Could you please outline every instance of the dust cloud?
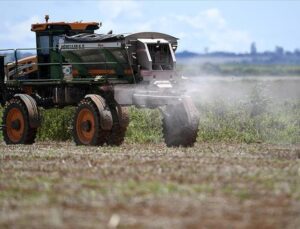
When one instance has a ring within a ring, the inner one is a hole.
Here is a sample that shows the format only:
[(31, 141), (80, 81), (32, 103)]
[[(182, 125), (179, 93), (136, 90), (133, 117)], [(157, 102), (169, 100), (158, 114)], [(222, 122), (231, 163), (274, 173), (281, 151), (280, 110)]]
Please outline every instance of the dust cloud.
[(235, 76), (209, 75), (204, 71), (203, 72), (198, 59), (196, 60), (191, 59), (189, 62), (182, 65), (178, 71), (179, 74), (185, 78), (184, 82), (186, 93), (194, 99), (196, 103), (208, 103), (216, 101), (222, 101), (232, 103), (246, 102), (253, 97), (253, 94), (259, 94), (259, 96), (266, 98), (271, 102), (279, 103), (290, 101), (300, 101), (300, 77), (294, 76)]
[[(300, 89), (300, 77), (284, 76), (219, 76), (215, 75), (205, 76), (204, 73), (199, 71), (197, 76), (192, 76), (184, 75), (185, 94), (191, 97), (198, 109), (200, 119), (199, 128), (202, 139), (215, 139), (219, 140), (230, 139), (234, 139), (238, 141), (255, 142), (298, 143), (300, 142)], [(189, 65), (189, 72), (191, 67)]]
[(217, 101), (223, 101), (227, 103), (234, 103), (247, 102), (255, 96), (259, 96), (266, 99), (272, 103), (280, 103), (300, 100), (300, 78), (294, 77), (276, 77), (268, 76), (238, 77), (234, 76), (230, 77), (214, 76), (205, 77), (187, 77), (185, 84), (186, 94), (192, 97), (196, 103), (209, 103)]

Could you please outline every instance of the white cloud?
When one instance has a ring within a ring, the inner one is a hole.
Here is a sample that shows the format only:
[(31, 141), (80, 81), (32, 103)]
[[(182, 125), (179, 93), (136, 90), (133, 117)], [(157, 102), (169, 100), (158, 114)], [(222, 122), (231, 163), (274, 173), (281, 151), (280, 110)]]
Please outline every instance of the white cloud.
[(106, 19), (110, 20), (119, 18), (137, 18), (142, 16), (140, 5), (137, 1), (131, 0), (121, 0), (117, 1), (100, 1), (98, 7), (101, 13)]
[(218, 9), (214, 8), (210, 9), (209, 9), (200, 13), (200, 17), (204, 17), (207, 21), (208, 22), (212, 22), (210, 23), (214, 24), (220, 28), (220, 29), (225, 27), (226, 26), (226, 22), (225, 20)]
[(229, 24), (218, 9), (214, 8), (199, 12), (197, 15), (183, 15), (175, 16), (178, 22), (186, 25), (190, 30), (190, 36), (185, 39), (194, 39), (196, 42), (196, 38), (203, 40), (207, 40), (206, 44), (211, 50), (234, 51), (245, 51), (246, 46), (246, 50), (250, 44), (252, 40), (250, 35), (247, 31), (243, 30), (235, 29), (231, 28)]
[[(17, 45), (23, 45), (26, 43), (32, 44), (31, 46), (35, 44), (35, 34), (30, 30), (31, 28), (31, 24), (39, 22), (40, 20), (38, 16), (33, 16), (22, 22), (17, 24), (10, 22), (5, 22), (1, 30), (3, 31), (0, 34), (0, 41), (7, 42), (11, 42)], [(11, 48), (20, 48), (18, 47), (8, 47)], [(26, 47), (21, 47), (24, 48), (28, 48), (28, 46)], [(34, 47), (29, 47), (32, 48)]]
[[(143, 21), (142, 6), (138, 1), (132, 0), (120, 0), (116, 1), (100, 1), (98, 5), (99, 12), (102, 19), (102, 32), (106, 32), (112, 29), (114, 33), (134, 32), (137, 27), (139, 28), (142, 25), (138, 22)], [(144, 23), (143, 27), (147, 25), (147, 23)]]
[(226, 22), (225, 20), (218, 9), (214, 8), (199, 12), (197, 15), (180, 15), (176, 16), (176, 19), (180, 22), (186, 23), (186, 24), (195, 29), (200, 29), (202, 30), (211, 28), (213, 25), (213, 28), (222, 29), (226, 26)]

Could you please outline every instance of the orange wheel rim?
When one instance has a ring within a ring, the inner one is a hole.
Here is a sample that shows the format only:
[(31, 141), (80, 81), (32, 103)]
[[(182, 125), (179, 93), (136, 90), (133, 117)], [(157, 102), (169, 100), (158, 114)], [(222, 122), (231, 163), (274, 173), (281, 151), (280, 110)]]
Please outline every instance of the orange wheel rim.
[(85, 108), (79, 112), (76, 123), (76, 129), (77, 135), (80, 141), (84, 144), (90, 144), (94, 136), (95, 132), (95, 119), (93, 113), (89, 109)]
[(16, 143), (22, 139), (24, 132), (24, 117), (20, 109), (16, 108), (12, 108), (7, 114), (6, 123), (7, 134), (9, 138), (12, 142)]

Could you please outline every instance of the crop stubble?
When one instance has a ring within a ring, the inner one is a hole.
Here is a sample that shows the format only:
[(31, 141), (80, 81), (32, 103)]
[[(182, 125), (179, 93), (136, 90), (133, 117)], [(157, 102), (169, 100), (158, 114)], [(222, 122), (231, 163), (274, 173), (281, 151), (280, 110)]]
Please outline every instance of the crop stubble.
[(121, 228), (197, 228), (201, 227), (216, 228), (297, 228), (300, 224), (300, 145), (198, 143), (192, 148), (167, 148), (162, 144), (125, 144), (120, 147), (77, 147), (70, 143), (41, 142), (32, 146), (10, 146), (0, 145), (0, 228), (73, 228), (77, 227), (94, 228), (113, 226)]

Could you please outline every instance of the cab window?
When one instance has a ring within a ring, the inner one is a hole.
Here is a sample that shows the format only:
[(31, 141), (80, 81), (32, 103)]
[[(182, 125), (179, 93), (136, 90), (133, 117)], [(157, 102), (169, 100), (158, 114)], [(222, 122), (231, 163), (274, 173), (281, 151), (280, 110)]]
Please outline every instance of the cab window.
[(39, 39), (39, 46), (40, 50), (39, 50), (41, 54), (48, 55), (49, 53), (49, 36), (40, 36)]

